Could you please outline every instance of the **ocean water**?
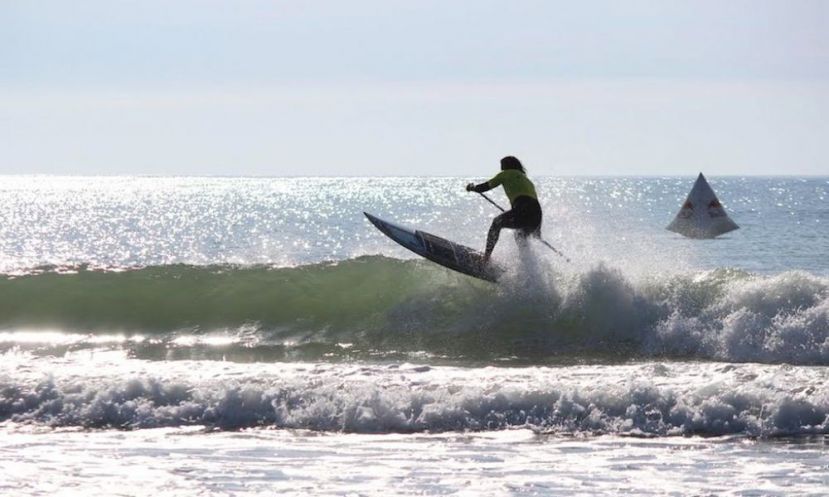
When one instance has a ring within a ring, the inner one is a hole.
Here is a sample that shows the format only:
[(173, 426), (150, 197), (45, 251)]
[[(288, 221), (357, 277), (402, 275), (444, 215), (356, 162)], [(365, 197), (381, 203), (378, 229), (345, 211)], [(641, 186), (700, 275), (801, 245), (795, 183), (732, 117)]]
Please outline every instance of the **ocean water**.
[[(536, 178), (544, 213), (543, 237), (572, 259), (569, 263), (540, 244), (521, 254), (506, 231), (493, 255), (509, 272), (498, 285), (475, 280), (418, 258), (378, 232), (362, 215), (363, 211), (480, 248), (496, 208), (462, 187), (473, 178), (197, 178), (1, 176), (0, 191), (0, 495), (619, 495), (826, 495), (829, 476), (829, 178), (708, 177), (725, 208), (741, 229), (713, 240), (690, 240), (665, 230), (696, 177)], [(502, 192), (492, 192), (496, 202), (507, 204)]]

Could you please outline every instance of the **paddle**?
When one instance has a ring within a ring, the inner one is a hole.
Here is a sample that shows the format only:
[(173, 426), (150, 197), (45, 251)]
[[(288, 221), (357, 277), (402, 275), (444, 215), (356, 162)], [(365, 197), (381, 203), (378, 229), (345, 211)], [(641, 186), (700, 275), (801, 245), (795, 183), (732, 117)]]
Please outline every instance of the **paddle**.
[[(555, 253), (565, 259), (570, 264), (571, 260), (561, 252), (539, 236), (539, 240), (546, 246), (550, 249)], [(482, 192), (476, 192), (502, 212), (505, 212), (505, 209), (503, 208)]]

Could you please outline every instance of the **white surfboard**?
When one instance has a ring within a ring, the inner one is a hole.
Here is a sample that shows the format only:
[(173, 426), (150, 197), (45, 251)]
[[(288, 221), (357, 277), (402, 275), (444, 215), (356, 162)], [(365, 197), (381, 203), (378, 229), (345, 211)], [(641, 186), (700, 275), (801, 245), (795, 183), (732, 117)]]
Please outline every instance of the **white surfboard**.
[(443, 266), (470, 276), (488, 281), (495, 282), (504, 273), (504, 269), (494, 263), (484, 264), (483, 259), (483, 254), (473, 249), (425, 232), (411, 229), (386, 221), (364, 212), (365, 215), (373, 225), (390, 238), (411, 251)]
[(700, 173), (693, 187), (675, 218), (665, 229), (678, 233), (690, 238), (703, 239), (712, 238), (740, 228), (737, 224), (731, 220), (704, 176)]

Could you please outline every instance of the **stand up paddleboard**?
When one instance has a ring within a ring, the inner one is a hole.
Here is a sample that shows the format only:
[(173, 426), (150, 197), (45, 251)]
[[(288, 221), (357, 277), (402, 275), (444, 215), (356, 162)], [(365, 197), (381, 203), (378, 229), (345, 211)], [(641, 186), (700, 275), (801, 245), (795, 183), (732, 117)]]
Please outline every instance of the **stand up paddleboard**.
[(369, 221), (382, 232), (390, 238), (413, 252), (440, 265), (470, 276), (495, 283), (505, 270), (493, 263), (483, 264), (483, 254), (473, 249), (419, 230), (412, 230), (381, 219), (364, 212)]

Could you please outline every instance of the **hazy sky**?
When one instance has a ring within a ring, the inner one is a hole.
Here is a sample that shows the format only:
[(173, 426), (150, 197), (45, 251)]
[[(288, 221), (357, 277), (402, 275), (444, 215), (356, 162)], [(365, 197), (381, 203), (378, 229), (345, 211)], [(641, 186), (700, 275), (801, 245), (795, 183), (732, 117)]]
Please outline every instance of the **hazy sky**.
[(504, 154), (518, 155), (535, 174), (821, 174), (829, 174), (829, 1), (494, 1), (368, 0), (329, 1), (91, 0), (64, 1), (2, 0), (0, 4), (0, 173), (279, 175), (489, 175)]

